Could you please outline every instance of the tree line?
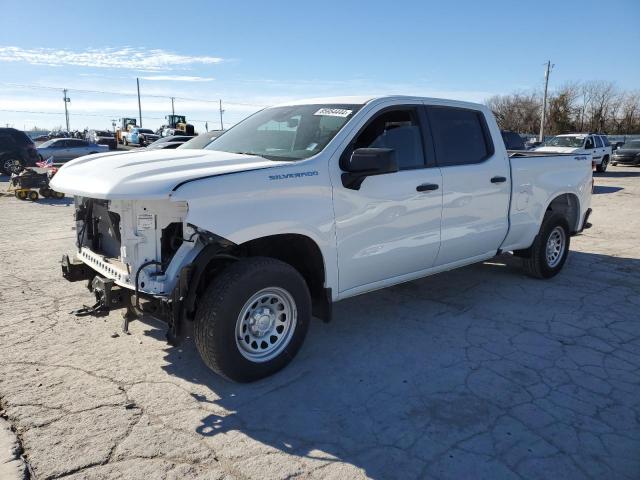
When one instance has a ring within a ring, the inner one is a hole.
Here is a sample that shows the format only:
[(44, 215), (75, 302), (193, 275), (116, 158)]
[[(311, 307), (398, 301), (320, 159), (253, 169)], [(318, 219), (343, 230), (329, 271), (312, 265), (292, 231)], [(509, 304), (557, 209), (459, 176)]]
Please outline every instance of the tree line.
[[(570, 82), (548, 94), (545, 124), (545, 135), (554, 135), (573, 132), (599, 132), (615, 135), (640, 133), (640, 91), (624, 91), (617, 88), (614, 83), (603, 81)], [(485, 102), (493, 112), (501, 129), (515, 131), (521, 133), (539, 133), (542, 108), (542, 92), (535, 91), (492, 96)]]

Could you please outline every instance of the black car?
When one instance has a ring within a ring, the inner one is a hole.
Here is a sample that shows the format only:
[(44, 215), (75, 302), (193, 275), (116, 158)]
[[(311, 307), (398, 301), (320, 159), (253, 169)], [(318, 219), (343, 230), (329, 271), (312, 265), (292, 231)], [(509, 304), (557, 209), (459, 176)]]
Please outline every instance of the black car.
[(146, 150), (167, 149), (175, 149), (181, 145), (187, 142), (195, 137), (190, 136), (183, 136), (175, 135), (161, 138), (152, 143), (146, 147)]
[(611, 164), (615, 166), (619, 164), (634, 165), (640, 165), (640, 138), (635, 140), (630, 140), (625, 143), (614, 151), (612, 155)]
[(505, 146), (507, 150), (526, 150), (525, 144), (523, 138), (517, 133), (512, 131), (508, 131), (502, 130), (501, 133)]
[(117, 144), (114, 132), (95, 130), (91, 130), (88, 134), (86, 139), (92, 143), (103, 145), (107, 145), (110, 150), (117, 150)]
[(15, 171), (19, 171), (21, 167), (33, 167), (40, 159), (33, 141), (28, 135), (23, 132), (13, 128), (0, 128), (0, 173), (4, 173), (8, 175)]
[(214, 130), (204, 133), (192, 138), (192, 139), (177, 148), (184, 149), (203, 149), (216, 138), (223, 134), (225, 132), (222, 130)]

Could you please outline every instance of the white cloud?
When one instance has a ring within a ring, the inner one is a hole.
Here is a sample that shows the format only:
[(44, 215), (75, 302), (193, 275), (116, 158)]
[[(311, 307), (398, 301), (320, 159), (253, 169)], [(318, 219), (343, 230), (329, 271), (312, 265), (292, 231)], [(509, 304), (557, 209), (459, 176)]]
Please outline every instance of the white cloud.
[(192, 82), (209, 82), (214, 80), (214, 78), (208, 77), (193, 76), (173, 75), (152, 75), (150, 76), (140, 76), (139, 78), (144, 80), (153, 81), (169, 81)]
[(133, 69), (152, 72), (172, 70), (196, 64), (207, 65), (220, 63), (223, 58), (207, 56), (192, 56), (179, 54), (160, 49), (151, 49), (127, 47), (117, 48), (88, 49), (81, 51), (76, 51), (61, 49), (38, 48), (28, 49), (12, 46), (0, 46), (0, 61), (9, 62), (23, 62), (35, 65), (62, 66), (79, 66), (101, 68)]

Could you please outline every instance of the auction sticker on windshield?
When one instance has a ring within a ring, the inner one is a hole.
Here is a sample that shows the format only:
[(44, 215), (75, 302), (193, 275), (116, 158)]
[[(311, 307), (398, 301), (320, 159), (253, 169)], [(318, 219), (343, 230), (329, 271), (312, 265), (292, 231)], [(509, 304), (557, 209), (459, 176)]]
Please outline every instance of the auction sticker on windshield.
[(327, 108), (321, 108), (313, 114), (315, 115), (324, 116), (345, 117), (349, 116), (352, 112), (352, 110), (345, 109)]

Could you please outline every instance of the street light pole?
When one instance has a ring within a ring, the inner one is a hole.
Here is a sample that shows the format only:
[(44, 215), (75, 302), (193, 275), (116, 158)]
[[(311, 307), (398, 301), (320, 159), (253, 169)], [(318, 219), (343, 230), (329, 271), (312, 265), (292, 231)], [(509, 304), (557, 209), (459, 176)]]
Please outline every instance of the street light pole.
[(70, 131), (69, 120), (69, 116), (67, 104), (68, 103), (70, 102), (70, 98), (67, 95), (67, 89), (63, 89), (63, 97), (65, 109), (66, 129), (68, 133)]
[(174, 103), (175, 97), (171, 97), (172, 111), (172, 115), (176, 116), (175, 115)]
[(547, 101), (548, 84), (549, 78), (550, 73), (553, 67), (549, 60), (546, 65), (545, 76), (545, 83), (543, 99), (543, 103), (541, 115), (541, 120), (539, 138), (539, 142), (543, 142), (544, 136), (544, 131), (546, 111)]
[(222, 108), (222, 101), (220, 98), (219, 103), (220, 121), (220, 129), (223, 130), (224, 130), (223, 123), (223, 114), (224, 110)]
[(139, 126), (142, 127), (142, 119), (141, 106), (140, 93), (140, 89), (139, 78), (136, 78), (137, 84), (138, 108), (139, 106)]

